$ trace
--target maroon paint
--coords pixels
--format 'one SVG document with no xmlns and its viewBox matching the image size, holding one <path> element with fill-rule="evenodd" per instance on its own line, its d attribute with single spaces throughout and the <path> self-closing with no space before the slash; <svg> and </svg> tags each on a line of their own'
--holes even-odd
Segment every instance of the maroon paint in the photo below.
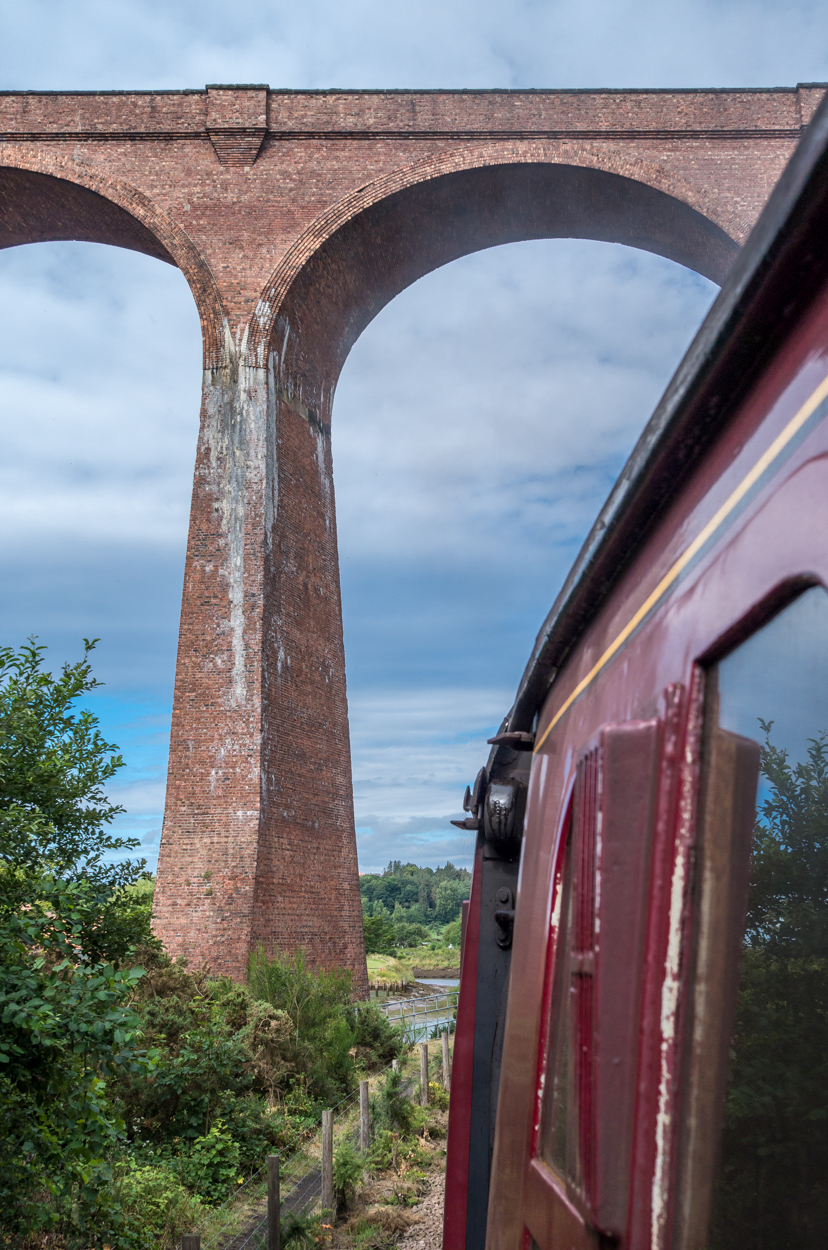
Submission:
<svg viewBox="0 0 828 1250">
<path fill-rule="evenodd" d="M 453 1059 L 447 1151 L 443 1246 L 445 1250 L 465 1250 L 468 1189 L 469 1148 L 471 1123 L 475 1019 L 480 922 L 482 850 L 481 844 L 476 851 L 470 897 L 467 910 L 464 903 L 465 927 L 463 939 L 460 986 Z"/>
<path fill-rule="evenodd" d="M 528 812 L 515 928 L 511 986 L 499 1102 L 509 1113 L 499 1116 L 495 1146 L 498 1163 L 492 1185 L 488 1250 L 519 1250 L 535 1199 L 525 1197 L 539 1164 L 531 1162 L 531 1127 L 534 1117 L 554 862 L 564 799 L 571 784 L 573 763 L 604 725 L 661 715 L 664 723 L 642 1011 L 642 1056 L 639 1074 L 631 1222 L 626 1244 L 632 1250 L 653 1248 L 651 1202 L 661 1045 L 660 1020 L 673 867 L 690 864 L 699 758 L 701 675 L 697 662 L 753 631 L 794 585 L 828 581 L 828 420 L 809 431 L 761 490 L 728 525 L 553 730 L 533 765 L 533 798 Z M 676 561 L 828 373 L 828 300 L 826 291 L 809 309 L 665 517 L 638 552 L 614 592 L 588 626 L 553 685 L 538 723 L 541 731 Z M 675 1109 L 681 1018 L 668 1052 L 666 1106 Z M 568 1245 L 549 1224 L 531 1230 L 543 1250 L 559 1250 Z M 686 880 L 679 937 L 688 943 Z M 663 1246 L 669 1231 L 669 1203 L 657 1237 Z M 668 1156 L 665 1181 L 669 1186 L 672 1163 Z"/>
<path fill-rule="evenodd" d="M 638 1068 L 641 986 L 639 977 L 646 929 L 651 835 L 659 727 L 657 719 L 606 728 L 601 735 L 601 831 L 595 973 L 595 1032 L 593 1044 L 594 1120 L 595 1134 L 592 1206 L 597 1227 L 621 1237 L 626 1230 L 631 1176 Z"/>
</svg>

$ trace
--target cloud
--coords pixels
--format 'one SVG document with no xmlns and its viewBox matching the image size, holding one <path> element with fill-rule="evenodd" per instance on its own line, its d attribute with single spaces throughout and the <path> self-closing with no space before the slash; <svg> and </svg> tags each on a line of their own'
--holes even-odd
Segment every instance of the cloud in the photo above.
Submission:
<svg viewBox="0 0 828 1250">
<path fill-rule="evenodd" d="M 4 455 L 0 463 L 0 527 L 18 552 L 59 533 L 64 543 L 113 540 L 169 552 L 178 549 L 186 532 L 190 493 L 180 485 L 192 474 L 200 401 L 200 331 L 198 314 L 182 273 L 139 254 L 92 244 L 55 243 L 7 250 L 0 259 L 0 373 L 3 379 L 2 423 Z"/>
<path fill-rule="evenodd" d="M 489 754 L 485 739 L 493 735 L 511 701 L 511 690 L 444 686 L 429 688 L 405 689 L 399 684 L 388 690 L 362 689 L 350 697 L 355 811 L 361 871 L 380 871 L 391 858 L 433 865 L 448 858 L 467 867 L 473 854 L 473 838 L 452 829 L 449 820 L 462 817 L 462 795 Z"/>
<path fill-rule="evenodd" d="M 592 521 L 716 291 L 714 285 L 664 259 L 610 244 L 556 240 L 512 245 L 469 256 L 423 279 L 393 301 L 365 331 L 345 365 L 334 405 L 333 442 L 348 670 L 351 689 L 385 683 L 406 686 L 423 681 L 514 688 L 538 630 Z"/>
<path fill-rule="evenodd" d="M 515 536 L 533 548 L 559 542 L 581 536 L 596 510 L 596 492 L 606 494 L 717 287 L 662 258 L 611 244 L 564 239 L 509 245 L 472 255 L 432 273 L 398 296 L 362 335 L 347 361 L 337 389 L 333 425 L 339 525 L 345 558 L 424 559 L 438 563 L 516 558 Z"/>
<path fill-rule="evenodd" d="M 93 89 L 198 87 L 207 82 L 263 82 L 291 88 L 500 87 L 645 87 L 791 84 L 828 78 L 823 8 L 814 0 L 780 4 L 764 0 L 626 0 L 422 0 L 416 5 L 390 4 L 377 0 L 349 0 L 346 4 L 315 0 L 296 6 L 267 0 L 237 0 L 229 23 L 225 4 L 212 0 L 86 0 L 71 6 L 48 0 L 31 0 L 25 5 L 7 6 L 3 20 L 3 79 L 9 88 Z"/>
<path fill-rule="evenodd" d="M 0 463 L 0 577 L 16 591 L 0 601 L 2 639 L 16 644 L 33 632 L 49 645 L 53 662 L 78 658 L 82 636 L 102 638 L 95 665 L 102 680 L 145 690 L 163 687 L 165 699 L 170 696 L 200 398 L 201 352 L 198 313 L 181 272 L 139 254 L 93 244 L 49 243 L 0 252 L 0 432 L 4 451 Z"/>
</svg>

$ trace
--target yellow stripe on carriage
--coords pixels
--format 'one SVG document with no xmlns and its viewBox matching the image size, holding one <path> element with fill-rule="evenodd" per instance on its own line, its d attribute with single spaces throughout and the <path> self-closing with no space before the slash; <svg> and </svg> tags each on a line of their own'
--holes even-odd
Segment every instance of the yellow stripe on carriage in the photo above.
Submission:
<svg viewBox="0 0 828 1250">
<path fill-rule="evenodd" d="M 828 396 L 828 376 L 825 378 L 739 484 L 698 535 L 672 566 L 628 623 L 621 631 L 589 672 L 576 687 L 552 719 L 534 748 L 535 753 L 541 749 L 550 732 L 629 638 L 638 626 L 666 593 L 683 571 L 805 424 L 819 406 Z"/>
</svg>

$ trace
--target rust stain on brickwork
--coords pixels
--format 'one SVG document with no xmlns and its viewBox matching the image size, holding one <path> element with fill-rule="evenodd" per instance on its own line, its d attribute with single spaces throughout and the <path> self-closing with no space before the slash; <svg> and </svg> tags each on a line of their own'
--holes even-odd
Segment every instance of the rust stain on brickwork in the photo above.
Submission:
<svg viewBox="0 0 828 1250">
<path fill-rule="evenodd" d="M 534 237 L 583 237 L 628 243 L 670 257 L 721 282 L 824 92 L 823 83 L 774 90 L 632 91 L 272 91 L 260 84 L 178 92 L 0 93 L 0 247 L 50 239 L 91 240 L 136 249 L 182 268 L 200 312 L 204 341 L 204 388 L 185 569 L 166 808 L 157 890 L 157 930 L 174 952 L 241 978 L 251 946 L 306 950 L 313 964 L 349 966 L 359 991 L 367 991 L 354 830 L 330 431 L 333 396 L 341 365 L 364 326 L 404 287 L 441 264 L 483 247 Z"/>
</svg>

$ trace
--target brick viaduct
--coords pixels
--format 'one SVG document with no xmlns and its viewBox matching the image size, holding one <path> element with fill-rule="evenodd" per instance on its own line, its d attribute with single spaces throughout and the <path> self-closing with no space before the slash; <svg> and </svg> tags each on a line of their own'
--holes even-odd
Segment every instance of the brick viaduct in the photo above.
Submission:
<svg viewBox="0 0 828 1250">
<path fill-rule="evenodd" d="M 771 90 L 597 91 L 286 91 L 243 85 L 177 92 L 0 93 L 0 247 L 54 239 L 92 240 L 139 250 L 181 268 L 191 288 L 203 326 L 204 386 L 183 594 L 166 808 L 157 887 L 157 930 L 172 950 L 239 977 L 252 943 L 290 949 L 303 944 L 314 963 L 344 963 L 365 984 L 353 812 L 330 435 L 331 410 L 338 373 L 356 337 L 386 303 L 421 275 L 463 254 L 509 241 L 563 236 L 618 241 L 664 255 L 721 282 L 825 89 L 818 84 Z"/>
</svg>

